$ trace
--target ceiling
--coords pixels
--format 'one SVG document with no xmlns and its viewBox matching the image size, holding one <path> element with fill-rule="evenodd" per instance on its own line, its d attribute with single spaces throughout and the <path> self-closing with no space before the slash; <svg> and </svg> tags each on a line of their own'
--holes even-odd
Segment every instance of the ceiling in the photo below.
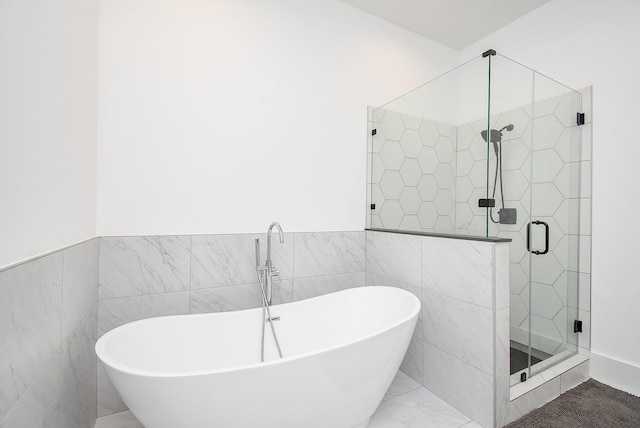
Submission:
<svg viewBox="0 0 640 428">
<path fill-rule="evenodd" d="M 551 0 L 340 0 L 346 3 L 418 34 L 457 50 L 461 50 L 524 15 L 541 6 Z"/>
</svg>

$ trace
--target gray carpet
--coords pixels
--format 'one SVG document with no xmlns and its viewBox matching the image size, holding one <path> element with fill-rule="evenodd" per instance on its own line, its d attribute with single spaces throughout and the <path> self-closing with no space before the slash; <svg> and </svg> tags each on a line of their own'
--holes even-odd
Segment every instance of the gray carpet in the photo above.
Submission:
<svg viewBox="0 0 640 428">
<path fill-rule="evenodd" d="M 507 426 L 508 428 L 640 428 L 640 398 L 590 379 L 577 387 L 566 392 L 559 397 Z"/>
</svg>

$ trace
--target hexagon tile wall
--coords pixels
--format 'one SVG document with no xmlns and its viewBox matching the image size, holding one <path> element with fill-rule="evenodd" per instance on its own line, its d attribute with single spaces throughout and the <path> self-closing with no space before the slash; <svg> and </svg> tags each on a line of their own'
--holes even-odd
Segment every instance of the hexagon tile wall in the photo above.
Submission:
<svg viewBox="0 0 640 428">
<path fill-rule="evenodd" d="M 511 110 L 492 117 L 492 128 L 499 129 L 513 123 L 513 130 L 503 132 L 502 147 L 504 206 L 517 209 L 517 223 L 511 225 L 490 223 L 490 236 L 510 238 L 511 339 L 526 344 L 531 321 L 533 347 L 551 355 L 560 351 L 565 342 L 575 342 L 569 322 L 577 317 L 578 306 L 575 298 L 579 272 L 578 264 L 580 212 L 587 210 L 590 199 L 590 153 L 581 150 L 580 139 L 581 129 L 575 123 L 575 105 L 571 94 L 537 102 L 534 109 L 529 106 Z M 486 227 L 486 209 L 478 207 L 478 199 L 487 197 L 487 181 L 492 196 L 496 154 L 479 133 L 486 128 L 486 118 L 456 126 L 383 109 L 375 109 L 369 126 L 377 132 L 370 140 L 370 185 L 369 202 L 375 204 L 375 210 L 370 210 L 369 227 L 374 228 L 484 236 Z M 530 291 L 529 287 L 530 253 L 526 250 L 527 224 L 532 219 L 538 219 L 550 224 L 550 252 L 543 257 L 534 257 Z M 496 205 L 501 205 L 500 194 L 496 192 Z M 487 156 L 489 156 L 489 172 L 487 176 Z"/>
</svg>

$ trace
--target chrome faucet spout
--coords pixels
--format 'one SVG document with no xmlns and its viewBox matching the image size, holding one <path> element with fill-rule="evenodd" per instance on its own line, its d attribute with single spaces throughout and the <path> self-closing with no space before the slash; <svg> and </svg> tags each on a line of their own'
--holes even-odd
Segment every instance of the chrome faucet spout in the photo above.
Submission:
<svg viewBox="0 0 640 428">
<path fill-rule="evenodd" d="M 267 238 L 267 254 L 265 263 L 266 267 L 266 274 L 267 302 L 270 306 L 272 299 L 272 277 L 276 276 L 280 273 L 273 265 L 271 257 L 271 243 L 272 231 L 274 227 L 278 230 L 279 235 L 280 243 L 284 243 L 284 235 L 281 227 L 278 222 L 274 222 L 268 227 Z"/>
</svg>

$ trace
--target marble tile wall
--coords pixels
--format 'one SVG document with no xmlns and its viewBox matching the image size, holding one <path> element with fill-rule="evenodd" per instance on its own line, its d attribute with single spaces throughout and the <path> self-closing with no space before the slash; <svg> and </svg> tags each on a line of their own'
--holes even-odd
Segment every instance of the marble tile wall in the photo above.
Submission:
<svg viewBox="0 0 640 428">
<path fill-rule="evenodd" d="M 101 237 L 98 331 L 102 334 L 122 324 L 143 318 L 164 315 L 227 311 L 246 309 L 261 306 L 261 294 L 255 271 L 255 239 L 259 237 L 261 245 L 261 261 L 266 260 L 267 234 L 122 237 Z M 284 243 L 280 243 L 275 234 L 272 241 L 272 258 L 280 273 L 274 280 L 274 303 L 284 303 L 299 300 L 347 288 L 366 285 L 365 268 L 365 232 L 351 232 L 284 233 Z M 127 409 L 109 381 L 100 362 L 98 365 L 98 415 L 103 416 Z"/>
<path fill-rule="evenodd" d="M 400 368 L 408 375 L 484 427 L 502 426 L 508 417 L 509 389 L 508 346 L 509 342 L 508 305 L 509 286 L 508 282 L 509 244 L 452 239 L 391 233 L 366 231 L 366 258 L 367 284 L 372 285 L 391 285 L 409 290 L 422 300 L 422 313 L 407 354 Z"/>
<path fill-rule="evenodd" d="M 0 377 L 0 428 L 40 427 L 91 428 L 96 420 L 96 359 L 93 349 L 97 336 L 97 319 L 99 239 L 94 239 L 4 270 L 0 272 Z"/>
</svg>

